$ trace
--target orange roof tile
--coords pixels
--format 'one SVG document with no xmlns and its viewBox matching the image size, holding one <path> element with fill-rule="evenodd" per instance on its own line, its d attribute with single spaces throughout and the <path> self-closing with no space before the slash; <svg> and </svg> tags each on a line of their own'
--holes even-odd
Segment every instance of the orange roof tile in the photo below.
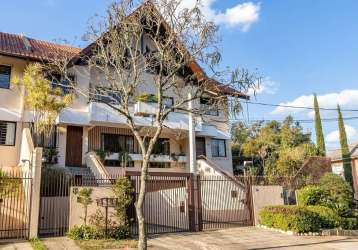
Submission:
<svg viewBox="0 0 358 250">
<path fill-rule="evenodd" d="M 82 49 L 73 47 L 57 44 L 46 41 L 29 38 L 22 35 L 12 34 L 0 32 L 0 54 L 5 55 L 20 57 L 38 61 L 42 60 L 46 60 L 52 57 L 55 53 L 59 53 L 66 54 L 69 56 L 73 56 L 80 52 Z"/>
</svg>

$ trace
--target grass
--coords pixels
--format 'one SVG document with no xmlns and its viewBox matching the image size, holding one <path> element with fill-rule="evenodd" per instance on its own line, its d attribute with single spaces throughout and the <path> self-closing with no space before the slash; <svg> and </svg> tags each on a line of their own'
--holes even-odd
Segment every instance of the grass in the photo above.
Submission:
<svg viewBox="0 0 358 250">
<path fill-rule="evenodd" d="M 40 239 L 36 238 L 34 238 L 30 239 L 30 241 L 31 245 L 34 250 L 47 250 L 47 248 Z"/>
<path fill-rule="evenodd" d="M 136 248 L 137 246 L 137 241 L 135 240 L 119 240 L 106 239 L 102 240 L 77 240 L 75 241 L 78 246 L 83 250 L 112 249 L 125 249 Z"/>
</svg>

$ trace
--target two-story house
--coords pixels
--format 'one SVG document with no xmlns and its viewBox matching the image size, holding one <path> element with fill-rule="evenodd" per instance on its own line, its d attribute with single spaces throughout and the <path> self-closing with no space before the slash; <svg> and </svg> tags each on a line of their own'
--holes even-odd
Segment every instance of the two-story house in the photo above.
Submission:
<svg viewBox="0 0 358 250">
<path fill-rule="evenodd" d="M 90 90 L 96 89 L 98 83 L 103 77 L 93 68 L 89 67 L 79 59 L 73 59 L 71 69 L 76 87 L 89 95 L 78 95 L 70 107 L 64 109 L 57 118 L 56 130 L 52 138 L 45 146 L 54 147 L 58 149 L 57 165 L 77 171 L 89 167 L 95 174 L 123 174 L 123 168 L 119 158 L 119 152 L 126 151 L 130 156 L 130 160 L 126 167 L 126 171 L 139 171 L 142 160 L 138 143 L 128 127 L 127 122 L 118 112 L 103 103 L 108 96 L 104 96 L 100 91 L 96 94 L 89 94 Z M 21 149 L 23 128 L 28 127 L 31 122 L 31 112 L 26 109 L 23 96 L 27 94 L 24 90 L 12 84 L 12 79 L 16 77 L 21 78 L 26 65 L 33 62 L 46 63 L 53 51 L 69 54 L 75 58 L 79 53 L 84 54 L 88 52 L 91 45 L 83 49 L 70 47 L 30 38 L 23 35 L 0 33 L 0 167 L 7 167 L 17 166 L 23 162 L 20 153 Z M 195 117 L 195 125 L 189 126 L 189 114 L 180 111 L 171 113 L 165 123 L 165 127 L 155 147 L 150 163 L 150 171 L 181 172 L 189 172 L 190 143 L 194 144 L 196 157 L 203 156 L 200 160 L 203 164 L 232 174 L 232 161 L 229 119 L 223 110 L 211 110 L 200 116 Z M 153 102 L 132 102 L 131 113 L 136 114 L 152 114 L 154 107 Z M 146 73 L 145 80 L 135 92 L 154 94 L 153 77 L 152 73 Z M 154 126 L 151 116 L 139 115 L 135 117 L 137 123 L 144 127 Z M 172 105 L 177 97 L 174 93 L 165 97 L 166 106 Z M 202 98 L 193 104 L 199 108 L 209 104 L 207 98 Z M 235 91 L 225 87 L 219 83 L 212 81 L 218 86 L 217 91 Z M 98 151 L 106 152 L 105 158 L 102 163 L 97 156 Z M 234 92 L 237 97 L 248 98 L 245 94 Z M 115 106 L 116 97 L 113 92 L 110 99 Z M 190 132 L 195 134 L 195 140 L 189 140 Z M 60 86 L 66 91 L 71 91 L 70 87 Z M 150 41 L 144 38 L 143 43 L 150 45 Z M 199 66 L 194 70 L 201 70 Z"/>
</svg>

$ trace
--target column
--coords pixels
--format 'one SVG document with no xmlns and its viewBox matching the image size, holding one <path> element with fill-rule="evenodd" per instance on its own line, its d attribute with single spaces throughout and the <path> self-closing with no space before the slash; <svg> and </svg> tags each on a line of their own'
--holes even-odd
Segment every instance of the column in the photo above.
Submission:
<svg viewBox="0 0 358 250">
<path fill-rule="evenodd" d="M 31 206 L 30 214 L 29 233 L 29 238 L 33 238 L 38 237 L 38 226 L 40 213 L 41 183 L 41 179 L 42 157 L 42 148 L 37 148 L 33 151 L 32 166 L 32 198 L 30 202 Z"/>
<path fill-rule="evenodd" d="M 189 161 L 190 173 L 194 174 L 195 175 L 197 171 L 196 158 L 196 153 L 195 134 L 195 118 L 193 113 L 189 112 L 189 125 L 188 123 L 189 131 Z M 188 106 L 189 110 L 192 110 L 193 108 L 193 101 L 189 101 Z M 188 94 L 188 98 L 189 100 L 192 96 L 191 93 Z"/>
</svg>

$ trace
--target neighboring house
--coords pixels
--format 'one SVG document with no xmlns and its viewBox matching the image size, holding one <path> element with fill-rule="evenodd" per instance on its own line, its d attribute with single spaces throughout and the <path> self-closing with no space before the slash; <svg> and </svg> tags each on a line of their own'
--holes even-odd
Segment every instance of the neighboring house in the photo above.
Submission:
<svg viewBox="0 0 358 250">
<path fill-rule="evenodd" d="M 349 146 L 350 148 L 352 171 L 353 180 L 354 184 L 355 197 L 358 198 L 358 142 Z M 342 157 L 341 150 L 333 150 L 335 151 L 331 151 L 328 155 L 331 159 L 332 172 L 336 173 L 344 178 L 344 174 L 343 161 Z"/>
<path fill-rule="evenodd" d="M 137 142 L 126 124 L 126 120 L 114 110 L 103 103 L 99 103 L 98 99 L 107 97 L 102 95 L 89 97 L 78 95 L 72 105 L 61 112 L 57 120 L 56 130 L 53 136 L 45 146 L 58 148 L 58 158 L 57 165 L 76 171 L 89 167 L 94 173 L 107 174 L 122 174 L 124 169 L 120 167 L 118 152 L 124 149 L 131 155 L 131 161 L 125 170 L 140 170 L 141 162 L 141 156 Z M 20 154 L 23 135 L 23 128 L 28 127 L 31 121 L 29 111 L 25 109 L 23 97 L 24 90 L 12 85 L 10 80 L 16 77 L 21 78 L 26 65 L 32 62 L 44 62 L 49 59 L 53 51 L 70 54 L 74 57 L 80 53 L 84 54 L 88 52 L 91 45 L 84 49 L 74 48 L 39 40 L 28 38 L 22 35 L 0 33 L 0 167 L 15 166 L 23 163 Z M 206 155 L 206 160 L 201 160 L 200 167 L 208 165 L 232 174 L 232 159 L 229 121 L 223 111 L 211 111 L 202 117 L 196 117 L 195 133 L 196 137 L 196 156 Z M 189 172 L 189 121 L 187 113 L 175 112 L 169 115 L 168 120 L 155 148 L 150 164 L 150 171 L 160 171 Z M 76 87 L 85 93 L 94 88 L 103 77 L 94 70 L 85 65 L 79 60 L 73 60 L 74 64 L 71 69 L 75 80 Z M 133 113 L 150 113 L 153 108 L 150 103 L 133 103 Z M 137 93 L 147 92 L 154 94 L 153 89 L 152 74 L 147 73 L 147 81 L 138 88 Z M 138 116 L 136 122 L 146 127 L 153 126 L 151 119 L 145 116 Z M 99 150 L 110 152 L 102 166 L 95 153 Z M 234 91 L 223 86 L 216 82 L 218 91 Z M 166 102 L 170 105 L 176 99 L 176 95 L 167 96 Z M 207 105 L 204 99 L 194 104 L 198 107 Z M 243 98 L 249 98 L 243 94 L 235 92 Z M 70 87 L 63 87 L 65 91 L 71 91 Z M 143 39 L 144 43 L 151 42 Z M 195 70 L 201 70 L 198 66 Z"/>
</svg>

